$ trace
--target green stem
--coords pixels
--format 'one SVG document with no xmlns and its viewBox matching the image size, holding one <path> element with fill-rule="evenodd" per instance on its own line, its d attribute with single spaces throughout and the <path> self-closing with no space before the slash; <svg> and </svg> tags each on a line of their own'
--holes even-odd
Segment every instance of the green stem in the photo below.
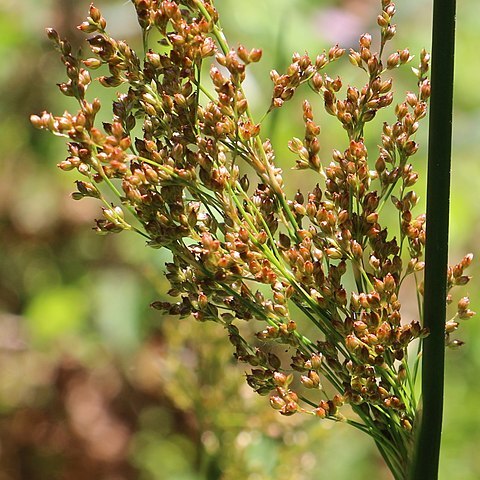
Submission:
<svg viewBox="0 0 480 480">
<path fill-rule="evenodd" d="M 424 326 L 429 329 L 430 333 L 423 343 L 422 382 L 423 408 L 419 433 L 416 443 L 410 480 L 437 480 L 442 427 L 444 384 L 445 329 L 447 284 L 446 282 L 448 254 L 449 200 L 451 156 L 454 56 L 455 28 L 455 0 L 434 0 L 433 15 L 432 58 L 432 88 L 429 133 L 427 200 L 427 231 L 424 303 Z"/>
<path fill-rule="evenodd" d="M 142 41 L 144 53 L 144 57 L 146 58 L 146 55 L 149 49 L 148 46 L 148 42 L 149 30 L 147 29 L 143 29 L 142 32 Z"/>
<path fill-rule="evenodd" d="M 402 474 L 401 476 L 402 469 L 400 464 L 398 460 L 394 455 L 385 448 L 385 444 L 381 441 L 375 440 L 378 450 L 382 456 L 389 469 L 393 475 L 396 480 L 402 480 Z"/>
</svg>

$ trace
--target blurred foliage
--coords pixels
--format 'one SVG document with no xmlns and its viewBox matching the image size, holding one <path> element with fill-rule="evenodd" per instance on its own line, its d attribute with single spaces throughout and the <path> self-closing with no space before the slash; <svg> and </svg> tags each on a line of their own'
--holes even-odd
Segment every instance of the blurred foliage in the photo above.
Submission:
<svg viewBox="0 0 480 480">
<path fill-rule="evenodd" d="M 63 144 L 29 126 L 28 114 L 48 109 L 58 112 L 72 105 L 56 91 L 54 83 L 64 80 L 62 68 L 42 29 L 50 24 L 80 44 L 80 37 L 74 28 L 87 12 L 89 0 L 3 0 L 0 4 L 0 112 L 0 392 L 0 480 L 130 480 L 243 480 L 352 479 L 389 478 L 369 439 L 343 425 L 296 417 L 282 418 L 269 408 L 267 399 L 255 396 L 244 383 L 242 369 L 233 362 L 231 349 L 219 326 L 161 317 L 147 307 L 167 290 L 161 269 L 167 254 L 148 251 L 139 239 L 124 234 L 116 238 L 95 236 L 89 228 L 99 209 L 95 202 L 78 204 L 68 197 L 74 179 L 57 173 L 54 165 L 63 158 Z M 337 41 L 344 47 L 354 46 L 359 35 L 372 27 L 376 6 L 375 0 L 261 0 L 216 0 L 230 41 L 264 49 L 264 58 L 246 87 L 260 117 L 268 106 L 270 87 L 269 68 L 283 69 L 295 50 L 316 54 Z M 454 151 L 452 186 L 451 262 L 458 261 L 467 250 L 479 255 L 480 213 L 478 206 L 480 97 L 477 81 L 480 71 L 477 50 L 480 39 L 473 0 L 466 0 L 459 6 Z M 480 438 L 480 422 L 476 400 L 480 394 L 480 324 L 474 320 L 460 334 L 467 343 L 461 350 L 448 352 L 446 406 L 441 478 L 479 479 L 480 461 L 476 451 Z M 414 53 L 429 42 L 430 2 L 408 0 L 399 4 L 397 48 L 408 46 Z M 290 137 L 303 135 L 299 94 L 297 101 L 267 121 L 280 164 L 286 170 L 295 162 L 285 145 Z M 135 43 L 137 30 L 131 5 L 123 0 L 98 1 L 113 34 Z M 320 118 L 323 151 L 345 147 L 342 132 L 326 118 Z M 476 259 L 470 291 L 473 309 L 479 311 L 480 268 Z M 363 80 L 345 61 L 333 72 L 360 84 Z M 400 73 L 396 90 L 400 94 L 414 85 L 407 69 Z M 418 135 L 423 147 L 418 169 L 424 175 L 426 128 Z M 293 171 L 290 188 L 310 180 Z M 381 125 L 380 120 L 372 128 L 371 149 L 378 143 L 373 130 Z M 408 311 L 409 297 L 403 300 Z"/>
</svg>

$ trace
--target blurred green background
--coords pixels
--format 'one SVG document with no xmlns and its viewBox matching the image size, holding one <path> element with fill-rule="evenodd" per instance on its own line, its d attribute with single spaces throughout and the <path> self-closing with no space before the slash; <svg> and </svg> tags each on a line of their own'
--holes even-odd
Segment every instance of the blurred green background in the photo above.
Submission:
<svg viewBox="0 0 480 480">
<path fill-rule="evenodd" d="M 74 28 L 88 12 L 89 0 L 0 0 L 0 480 L 133 480 L 251 480 L 390 479 L 370 439 L 343 425 L 296 416 L 283 419 L 270 408 L 267 399 L 253 395 L 243 381 L 244 368 L 235 364 L 223 331 L 213 325 L 162 317 L 147 306 L 169 288 L 162 274 L 166 253 L 145 248 L 143 241 L 129 234 L 107 237 L 96 236 L 91 229 L 93 219 L 99 215 L 99 206 L 93 201 L 74 202 L 69 196 L 75 176 L 62 173 L 54 166 L 65 157 L 64 142 L 29 126 L 29 115 L 46 109 L 57 114 L 76 105 L 58 93 L 55 84 L 64 80 L 63 66 L 44 34 L 44 26 L 53 26 L 79 46 L 83 38 Z M 216 0 L 229 41 L 264 49 L 263 62 L 253 67 L 246 89 L 259 117 L 269 105 L 271 86 L 268 73 L 271 68 L 285 69 L 294 50 L 315 55 L 338 41 L 342 47 L 354 47 L 360 34 L 373 29 L 379 0 Z M 477 238 L 480 234 L 479 188 L 480 184 L 480 89 L 479 34 L 474 0 L 465 0 L 459 4 L 451 229 L 451 263 L 459 261 L 465 252 L 479 253 Z M 467 344 L 459 350 L 447 352 L 446 405 L 440 479 L 480 479 L 480 417 L 478 413 L 480 354 L 480 323 L 475 319 L 464 323 L 459 335 Z M 409 47 L 414 54 L 430 44 L 431 1 L 406 0 L 398 3 L 398 34 L 392 48 Z M 292 193 L 306 179 L 288 170 L 295 162 L 285 145 L 292 136 L 303 136 L 301 94 L 268 125 L 280 164 L 285 169 Z M 130 2 L 122 0 L 98 1 L 113 36 L 138 44 L 138 29 Z M 316 104 L 323 151 L 346 148 L 342 130 Z M 361 85 L 364 78 L 344 59 L 329 74 L 340 74 L 346 83 Z M 480 269 L 476 258 L 470 273 L 475 277 L 467 288 L 474 310 L 479 310 Z M 397 102 L 404 91 L 415 88 L 415 79 L 407 67 L 396 74 Z M 423 149 L 414 159 L 419 172 L 425 177 L 426 123 L 418 137 Z M 379 141 L 375 131 L 381 124 L 377 121 L 370 130 L 372 152 Z M 100 92 L 105 104 L 112 92 Z M 405 297 L 406 316 L 410 316 L 409 299 Z M 416 190 L 422 197 L 424 185 L 419 183 Z"/>
</svg>

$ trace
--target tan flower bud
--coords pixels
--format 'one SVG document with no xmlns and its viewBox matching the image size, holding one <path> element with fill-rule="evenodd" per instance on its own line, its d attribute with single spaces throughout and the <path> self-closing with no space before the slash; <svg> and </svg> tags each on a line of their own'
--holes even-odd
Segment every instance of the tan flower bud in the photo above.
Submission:
<svg viewBox="0 0 480 480">
<path fill-rule="evenodd" d="M 325 254 L 331 259 L 339 259 L 343 258 L 343 254 L 342 253 L 339 249 L 335 248 L 328 248 L 325 250 Z"/>
<path fill-rule="evenodd" d="M 394 53 L 390 55 L 387 60 L 387 67 L 388 69 L 392 69 L 398 67 L 401 62 L 399 53 Z"/>
<path fill-rule="evenodd" d="M 364 33 L 366 34 L 361 35 L 359 42 L 360 46 L 368 49 L 371 45 L 372 39 L 371 35 L 368 33 Z"/>
<path fill-rule="evenodd" d="M 408 49 L 403 49 L 405 50 L 399 51 L 400 60 L 402 64 L 409 62 L 412 58 Z"/>
<path fill-rule="evenodd" d="M 390 325 L 386 322 L 383 322 L 377 330 L 376 333 L 377 339 L 378 337 L 379 342 L 384 343 L 388 343 L 392 337 L 392 329 Z"/>
<path fill-rule="evenodd" d="M 329 50 L 328 56 L 330 61 L 335 60 L 336 60 L 339 58 L 345 53 L 345 49 L 339 47 L 338 44 L 337 44 Z"/>
<path fill-rule="evenodd" d="M 394 16 L 396 12 L 396 8 L 394 3 L 388 3 L 384 9 L 384 11 L 391 17 L 393 17 Z"/>
<path fill-rule="evenodd" d="M 362 66 L 362 58 L 359 52 L 356 51 L 352 49 L 350 49 L 349 60 L 351 64 L 355 66 L 360 67 Z"/>
<path fill-rule="evenodd" d="M 396 26 L 394 25 L 389 25 L 386 30 L 384 35 L 386 40 L 390 40 L 391 39 L 395 36 L 396 32 Z"/>
<path fill-rule="evenodd" d="M 249 54 L 249 53 L 246 48 L 242 45 L 240 44 L 237 49 L 237 53 L 239 58 L 246 64 L 250 63 Z"/>
<path fill-rule="evenodd" d="M 215 44 L 212 38 L 208 37 L 207 37 L 201 47 L 200 54 L 201 57 L 204 58 L 214 55 L 215 51 Z"/>
<path fill-rule="evenodd" d="M 341 88 L 342 86 L 342 82 L 340 77 L 338 76 L 332 81 L 331 86 L 331 87 L 334 92 L 338 92 Z"/>
<path fill-rule="evenodd" d="M 93 70 L 98 68 L 102 65 L 102 61 L 100 59 L 94 58 L 89 58 L 81 62 L 88 68 L 93 69 Z"/>
<path fill-rule="evenodd" d="M 324 67 L 327 63 L 327 59 L 325 54 L 321 54 L 316 57 L 315 64 L 316 69 L 319 70 Z"/>
<path fill-rule="evenodd" d="M 420 90 L 420 100 L 425 101 L 429 99 L 431 95 L 431 86 L 429 81 L 428 80 L 424 80 L 421 85 Z"/>
<path fill-rule="evenodd" d="M 89 182 L 81 181 L 76 181 L 75 183 L 80 194 L 84 197 L 100 198 L 100 193 L 97 188 L 96 186 Z"/>
<path fill-rule="evenodd" d="M 46 127 L 45 123 L 43 118 L 36 115 L 31 115 L 30 117 L 30 121 L 35 128 L 41 129 Z"/>
<path fill-rule="evenodd" d="M 302 375 L 300 379 L 301 382 L 304 387 L 310 389 L 316 388 L 316 387 L 313 380 L 307 376 L 306 375 Z"/>
<path fill-rule="evenodd" d="M 249 54 L 249 60 L 254 63 L 259 62 L 262 56 L 262 50 L 260 49 L 255 49 L 255 48 L 251 50 Z"/>
<path fill-rule="evenodd" d="M 122 220 L 124 216 L 123 211 L 120 206 L 116 206 L 109 209 L 104 208 L 103 210 L 103 214 L 106 219 L 111 222 L 115 224 L 119 224 L 121 218 Z"/>
<path fill-rule="evenodd" d="M 316 371 L 312 370 L 310 370 L 308 374 L 309 379 L 313 382 L 314 388 L 321 388 L 320 380 L 320 376 L 319 375 Z"/>
<path fill-rule="evenodd" d="M 282 387 L 288 385 L 288 377 L 284 373 L 276 371 L 273 375 L 273 379 L 276 385 L 280 387 Z"/>
<path fill-rule="evenodd" d="M 367 62 L 368 72 L 372 75 L 376 74 L 379 70 L 380 66 L 379 62 L 378 57 L 377 55 L 373 55 Z"/>
<path fill-rule="evenodd" d="M 399 121 L 400 120 L 401 120 L 407 115 L 408 111 L 408 107 L 405 101 L 395 107 L 395 113 Z M 402 129 L 402 125 L 401 124 L 397 126 L 397 124 L 394 125 L 394 130 L 393 132 L 395 136 L 397 136 L 401 133 Z M 396 128 L 400 128 L 400 132 L 399 132 L 395 130 Z"/>
<path fill-rule="evenodd" d="M 354 353 L 360 348 L 363 346 L 362 342 L 354 335 L 349 335 L 346 337 L 345 344 L 347 349 L 350 353 Z"/>
<path fill-rule="evenodd" d="M 351 243 L 351 251 L 355 258 L 360 259 L 363 257 L 363 250 L 360 244 L 355 240 L 354 239 Z"/>
<path fill-rule="evenodd" d="M 473 260 L 474 257 L 472 253 L 468 253 L 470 254 L 465 255 L 461 262 L 462 267 L 463 269 L 468 268 L 471 264 Z"/>
<path fill-rule="evenodd" d="M 285 405 L 285 401 L 280 397 L 276 395 L 270 397 L 270 405 L 276 410 L 281 410 Z"/>
<path fill-rule="evenodd" d="M 477 313 L 469 309 L 468 309 L 457 312 L 460 319 L 465 319 L 463 320 L 469 319 L 475 315 Z"/>
<path fill-rule="evenodd" d="M 89 10 L 89 15 L 94 22 L 98 23 L 101 17 L 101 13 L 99 9 L 92 4 L 91 3 Z"/>
<path fill-rule="evenodd" d="M 458 305 L 458 311 L 462 311 L 467 310 L 470 304 L 470 299 L 467 297 L 463 297 L 459 300 Z"/>
<path fill-rule="evenodd" d="M 418 144 L 414 141 L 411 140 L 407 142 L 404 147 L 405 153 L 409 156 L 411 156 L 415 154 L 418 150 Z"/>
<path fill-rule="evenodd" d="M 270 73 L 270 77 L 273 83 L 276 84 L 277 84 L 280 78 L 280 74 L 275 70 L 271 70 Z"/>
<path fill-rule="evenodd" d="M 445 325 L 445 330 L 446 334 L 450 334 L 454 332 L 458 327 L 459 323 L 452 320 L 449 321 L 447 321 Z"/>
<path fill-rule="evenodd" d="M 326 418 L 327 414 L 326 410 L 325 409 L 321 407 L 317 407 L 314 411 L 316 416 L 322 419 Z"/>
<path fill-rule="evenodd" d="M 377 18 L 377 24 L 383 29 L 388 27 L 390 19 L 389 18 L 388 14 L 383 13 L 385 14 L 381 15 L 378 15 Z"/>
<path fill-rule="evenodd" d="M 355 333 L 360 335 L 364 333 L 367 329 L 368 327 L 364 322 L 359 320 L 360 321 L 357 321 L 353 322 L 353 327 L 355 331 Z"/>
<path fill-rule="evenodd" d="M 86 22 L 82 22 L 77 28 L 83 32 L 86 33 L 93 33 L 97 31 L 98 29 L 98 27 L 93 23 L 88 22 L 90 21 L 84 21 Z"/>
</svg>

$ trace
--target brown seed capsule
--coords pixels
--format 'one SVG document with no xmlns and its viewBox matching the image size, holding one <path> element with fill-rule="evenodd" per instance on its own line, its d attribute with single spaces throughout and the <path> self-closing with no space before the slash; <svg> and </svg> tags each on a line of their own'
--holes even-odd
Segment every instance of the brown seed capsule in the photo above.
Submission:
<svg viewBox="0 0 480 480">
<path fill-rule="evenodd" d="M 281 387 L 287 384 L 287 376 L 283 373 L 276 371 L 273 375 L 273 379 L 276 385 L 280 387 Z"/>
<path fill-rule="evenodd" d="M 387 68 L 390 69 L 396 68 L 396 67 L 400 65 L 401 61 L 399 53 L 394 53 L 390 55 L 387 60 Z"/>
<path fill-rule="evenodd" d="M 445 330 L 446 334 L 450 334 L 454 332 L 458 327 L 459 323 L 452 320 L 449 321 L 445 323 Z"/>
<path fill-rule="evenodd" d="M 420 97 L 422 101 L 426 101 L 431 95 L 431 86 L 429 81 L 428 80 L 424 80 L 421 85 L 420 90 Z"/>
<path fill-rule="evenodd" d="M 350 49 L 349 60 L 354 66 L 361 67 L 362 65 L 362 58 L 359 52 L 356 51 L 352 49 Z"/>
<path fill-rule="evenodd" d="M 259 62 L 262 56 L 262 50 L 253 48 L 255 49 L 252 49 L 249 54 L 249 60 L 254 63 Z"/>
<path fill-rule="evenodd" d="M 327 411 L 323 408 L 321 407 L 317 407 L 314 411 L 316 416 L 323 419 L 324 417 L 325 419 L 327 415 Z"/>
<path fill-rule="evenodd" d="M 408 49 L 403 49 L 405 50 L 399 51 L 400 60 L 402 64 L 405 63 L 406 63 L 411 60 L 412 56 L 411 58 L 410 53 Z"/>
<path fill-rule="evenodd" d="M 275 395 L 270 397 L 270 404 L 275 410 L 279 410 L 285 407 L 285 401 L 279 396 Z"/>
<path fill-rule="evenodd" d="M 389 20 L 388 15 L 385 15 L 385 14 L 383 15 L 378 15 L 377 18 L 377 24 L 383 29 L 389 26 Z"/>
<path fill-rule="evenodd" d="M 370 34 L 368 33 L 364 33 L 366 34 L 361 35 L 359 42 L 360 46 L 366 48 L 370 48 L 372 40 L 372 38 Z"/>
<path fill-rule="evenodd" d="M 99 9 L 92 4 L 91 3 L 89 11 L 89 15 L 94 22 L 98 22 L 99 21 L 101 17 L 101 13 Z"/>
<path fill-rule="evenodd" d="M 396 26 L 394 25 L 389 25 L 386 30 L 384 36 L 386 40 L 390 40 L 391 39 L 395 36 L 396 32 Z"/>
</svg>

